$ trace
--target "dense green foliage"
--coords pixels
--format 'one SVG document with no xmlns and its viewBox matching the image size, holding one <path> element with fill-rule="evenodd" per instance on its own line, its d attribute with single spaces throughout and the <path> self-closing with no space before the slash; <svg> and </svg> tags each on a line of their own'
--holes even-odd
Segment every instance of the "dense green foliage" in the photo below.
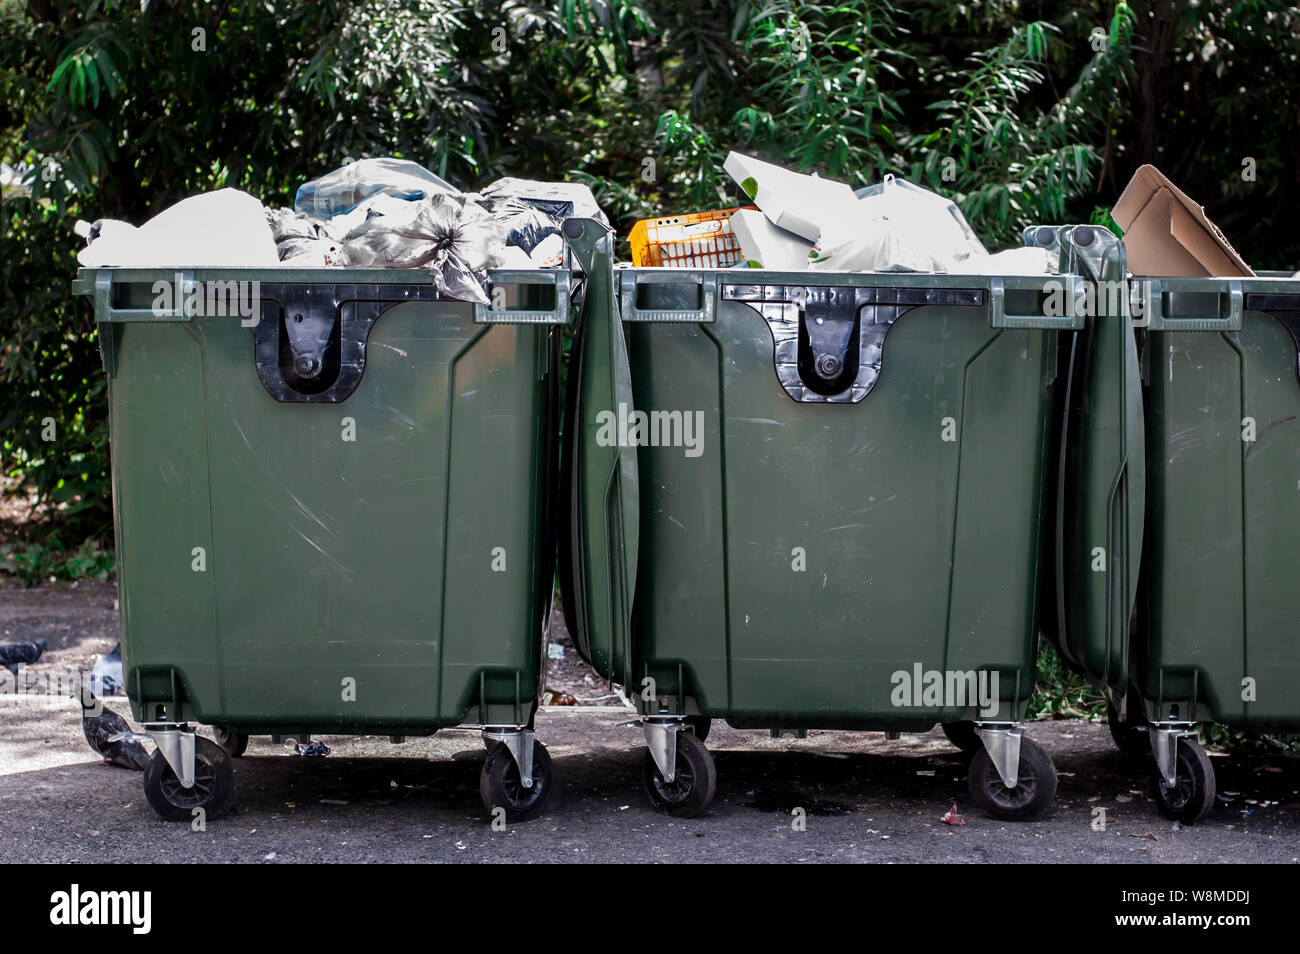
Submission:
<svg viewBox="0 0 1300 954">
<path fill-rule="evenodd" d="M 414 158 L 467 188 L 502 175 L 588 180 L 624 233 L 638 216 L 734 204 L 739 195 L 721 171 L 721 159 L 731 147 L 863 185 L 894 172 L 956 197 L 988 245 L 1009 246 L 1022 226 L 1037 221 L 1100 220 L 1136 165 L 1153 160 L 1202 202 L 1255 266 L 1300 263 L 1300 238 L 1287 219 L 1296 193 L 1296 153 L 1285 146 L 1300 102 L 1300 14 L 1280 4 L 1259 2 L 1031 2 L 1027 0 L 802 3 L 789 0 L 428 0 L 87 3 L 0 0 L 0 161 L 33 168 L 30 191 L 6 187 L 0 217 L 4 235 L 0 308 L 0 471 L 54 509 L 38 532 L 68 548 L 109 533 L 104 392 L 87 304 L 70 297 L 76 218 L 117 217 L 139 222 L 185 195 L 229 184 L 283 205 L 302 181 L 363 154 Z M 1246 157 L 1255 159 L 1256 181 L 1241 178 Z"/>
</svg>

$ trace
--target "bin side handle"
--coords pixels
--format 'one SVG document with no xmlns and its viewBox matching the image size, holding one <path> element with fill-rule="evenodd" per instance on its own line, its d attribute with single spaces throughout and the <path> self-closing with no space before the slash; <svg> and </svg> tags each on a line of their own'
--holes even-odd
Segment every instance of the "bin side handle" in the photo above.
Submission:
<svg viewBox="0 0 1300 954">
<path fill-rule="evenodd" d="M 542 324 L 567 324 L 569 319 L 570 286 L 568 269 L 549 270 L 496 270 L 490 274 L 488 292 L 489 304 L 474 303 L 474 322 L 481 324 L 525 323 Z M 550 286 L 555 289 L 555 306 L 550 309 L 511 309 L 504 306 L 504 297 L 501 293 L 509 285 L 531 285 Z"/>
<path fill-rule="evenodd" d="M 1244 299 L 1241 281 L 1236 279 L 1186 278 L 1137 278 L 1136 282 L 1140 290 L 1144 311 L 1141 320 L 1135 322 L 1136 327 L 1145 327 L 1150 330 L 1228 332 L 1241 331 Z M 1218 293 L 1220 302 L 1218 313 L 1214 315 L 1167 316 L 1164 312 L 1164 293 Z M 1226 296 L 1228 306 L 1225 314 L 1222 303 Z"/>
<path fill-rule="evenodd" d="M 717 275 L 710 271 L 656 269 L 650 272 L 627 269 L 619 271 L 619 290 L 620 312 L 623 322 L 673 322 L 710 323 L 714 321 Z M 638 286 L 669 285 L 679 285 L 683 284 L 696 285 L 699 289 L 701 303 L 699 309 L 641 309 L 637 307 L 637 290 Z"/>
<path fill-rule="evenodd" d="M 1076 275 L 1055 276 L 995 276 L 988 279 L 990 287 L 990 327 L 1006 329 L 1016 328 L 1062 330 L 1081 330 L 1086 320 L 1085 282 Z M 1047 297 L 1046 301 L 1057 304 L 1060 315 L 1007 313 L 1006 294 L 1008 290 L 1041 292 Z"/>
<path fill-rule="evenodd" d="M 114 275 L 113 270 L 100 268 L 95 272 L 93 292 L 94 314 L 96 323 L 132 321 L 188 321 L 193 316 L 185 314 L 185 303 L 193 297 L 196 284 L 193 270 L 183 270 L 176 272 L 169 294 L 171 309 L 162 309 L 153 307 L 139 308 L 123 308 L 115 306 L 113 293 Z M 74 285 L 74 293 L 86 288 L 84 282 L 81 286 Z M 151 288 L 156 289 L 158 283 L 154 282 Z"/>
</svg>

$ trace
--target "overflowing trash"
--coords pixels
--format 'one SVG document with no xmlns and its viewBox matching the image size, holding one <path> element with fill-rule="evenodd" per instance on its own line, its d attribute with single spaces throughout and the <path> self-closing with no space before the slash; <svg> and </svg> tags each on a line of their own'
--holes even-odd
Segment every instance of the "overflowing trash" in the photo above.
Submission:
<svg viewBox="0 0 1300 954">
<path fill-rule="evenodd" d="M 841 222 L 845 213 L 857 200 L 851 187 L 846 184 L 814 176 L 795 173 L 776 165 L 731 151 L 724 163 L 724 168 L 771 222 L 774 226 L 812 243 L 818 241 L 827 226 Z"/>
<path fill-rule="evenodd" d="M 1112 217 L 1124 232 L 1130 273 L 1136 276 L 1252 277 L 1256 274 L 1242 259 L 1219 228 L 1205 215 L 1204 208 L 1180 190 L 1157 168 L 1149 164 L 1138 167 L 1112 211 Z"/>
<path fill-rule="evenodd" d="M 235 189 L 223 189 L 184 199 L 160 213 L 138 228 L 118 220 L 99 220 L 92 224 L 78 223 L 76 230 L 90 244 L 77 255 L 78 263 L 85 267 L 113 266 L 150 268 L 175 267 L 277 266 L 279 262 L 276 245 L 261 202 L 253 196 Z"/>
<path fill-rule="evenodd" d="M 962 272 L 970 265 L 989 255 L 954 202 L 904 180 L 887 175 L 882 183 L 869 188 L 826 220 L 812 252 L 811 266 L 814 270 Z"/>
<path fill-rule="evenodd" d="M 635 264 L 640 266 L 702 268 L 761 268 L 785 271 L 919 272 L 988 275 L 1048 275 L 1057 272 L 1056 256 L 1042 248 L 1017 248 L 990 254 L 953 201 L 905 180 L 887 175 L 880 183 L 854 191 L 847 183 L 803 174 L 732 151 L 723 167 L 755 206 L 663 217 L 637 223 L 630 236 Z"/>
<path fill-rule="evenodd" d="M 412 160 L 377 158 L 350 162 L 299 187 L 293 208 L 266 208 L 256 197 L 228 188 L 184 199 L 139 227 L 114 219 L 77 223 L 76 232 L 88 242 L 77 258 L 85 267 L 254 267 L 385 268 L 426 269 L 441 296 L 487 304 L 486 271 L 495 268 L 560 268 L 567 260 L 560 228 L 567 217 L 590 217 L 609 225 L 590 189 L 583 184 L 501 178 L 477 193 L 463 192 Z"/>
<path fill-rule="evenodd" d="M 953 201 L 895 176 L 856 192 L 847 184 L 798 173 L 732 151 L 723 166 L 759 209 L 735 211 L 730 227 L 739 240 L 745 267 L 786 270 L 962 273 L 967 274 L 1051 274 L 1055 269 L 1054 257 L 1044 249 L 1020 248 L 990 255 Z"/>
<path fill-rule="evenodd" d="M 733 230 L 741 219 L 735 215 L 740 208 L 729 208 L 646 219 L 636 222 L 628 236 L 632 257 L 632 264 L 637 267 L 723 268 L 734 266 L 742 260 L 741 246 Z M 764 217 L 754 209 L 747 209 L 760 217 Z"/>
<path fill-rule="evenodd" d="M 413 161 L 390 158 L 375 158 L 355 161 L 301 186 L 295 196 L 294 209 L 297 213 L 322 219 L 351 212 L 367 200 L 379 194 L 405 201 L 419 201 L 441 194 L 453 194 L 458 191 L 447 182 Z"/>
<path fill-rule="evenodd" d="M 461 196 L 437 193 L 411 205 L 405 213 L 380 215 L 368 218 L 343 238 L 345 264 L 358 267 L 427 268 L 440 294 L 452 298 L 489 303 L 483 287 L 487 269 L 499 267 L 504 260 L 506 228 L 482 206 Z"/>
</svg>

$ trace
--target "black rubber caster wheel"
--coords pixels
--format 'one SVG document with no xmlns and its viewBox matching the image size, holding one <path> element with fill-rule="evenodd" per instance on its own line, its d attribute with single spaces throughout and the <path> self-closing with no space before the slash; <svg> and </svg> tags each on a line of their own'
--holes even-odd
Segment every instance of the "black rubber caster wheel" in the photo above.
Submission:
<svg viewBox="0 0 1300 954">
<path fill-rule="evenodd" d="M 974 723 L 966 721 L 951 723 L 944 723 L 941 727 L 944 734 L 951 743 L 967 756 L 973 756 L 984 748 L 976 732 Z"/>
<path fill-rule="evenodd" d="M 677 737 L 675 778 L 671 784 L 665 781 L 648 749 L 645 754 L 643 765 L 643 779 L 649 799 L 656 809 L 672 816 L 686 818 L 694 817 L 704 811 L 712 802 L 716 789 L 716 771 L 712 757 L 702 741 L 691 732 L 679 731 Z"/>
<path fill-rule="evenodd" d="M 1115 744 L 1122 754 L 1131 759 L 1149 759 L 1152 755 L 1149 735 L 1140 705 L 1130 701 L 1128 708 L 1129 718 L 1122 721 L 1117 709 L 1112 702 L 1107 701 L 1107 722 L 1110 733 Z"/>
<path fill-rule="evenodd" d="M 685 716 L 685 722 L 693 731 L 696 739 L 702 742 L 706 741 L 711 728 L 711 718 L 707 716 L 697 715 Z"/>
<path fill-rule="evenodd" d="M 213 725 L 213 732 L 214 738 L 218 746 L 224 750 L 231 759 L 240 758 L 245 754 L 249 740 L 249 735 L 231 729 L 223 725 Z"/>
<path fill-rule="evenodd" d="M 984 813 L 995 819 L 1015 821 L 1032 819 L 1043 813 L 1053 800 L 1057 787 L 1057 777 L 1054 764 L 1050 756 L 1040 745 L 1022 736 L 1016 788 L 1006 788 L 987 750 L 982 748 L 973 758 L 968 772 L 969 786 L 974 799 Z"/>
<path fill-rule="evenodd" d="M 188 822 L 195 818 L 195 809 L 202 809 L 207 819 L 217 815 L 228 803 L 233 792 L 233 771 L 230 758 L 223 749 L 214 742 L 204 737 L 196 737 L 194 786 L 186 790 L 160 751 L 155 751 L 144 771 L 143 784 L 147 801 L 161 817 L 169 821 Z"/>
<path fill-rule="evenodd" d="M 1158 808 L 1165 817 L 1187 824 L 1194 824 L 1206 818 L 1214 806 L 1216 794 L 1216 782 L 1214 770 L 1208 755 L 1198 741 L 1190 737 L 1179 738 L 1176 753 L 1176 784 L 1170 787 L 1157 768 L 1153 777 L 1153 792 Z"/>
<path fill-rule="evenodd" d="M 552 762 L 546 747 L 539 741 L 533 741 L 532 787 L 524 789 L 518 767 L 507 746 L 503 743 L 490 744 L 480 775 L 480 794 L 484 807 L 491 816 L 497 808 L 504 809 L 506 821 L 512 823 L 524 821 L 540 813 L 548 801 L 552 786 Z"/>
</svg>

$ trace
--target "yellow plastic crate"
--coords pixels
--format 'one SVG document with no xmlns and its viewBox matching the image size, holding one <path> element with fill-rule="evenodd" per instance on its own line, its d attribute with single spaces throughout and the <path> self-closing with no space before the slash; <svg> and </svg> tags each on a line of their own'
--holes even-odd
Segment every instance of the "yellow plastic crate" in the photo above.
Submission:
<svg viewBox="0 0 1300 954">
<path fill-rule="evenodd" d="M 719 210 L 689 213 L 643 220 L 636 223 L 629 236 L 634 266 L 642 267 L 693 268 L 725 268 L 739 263 L 744 256 L 730 226 L 730 218 L 737 208 Z"/>
</svg>

